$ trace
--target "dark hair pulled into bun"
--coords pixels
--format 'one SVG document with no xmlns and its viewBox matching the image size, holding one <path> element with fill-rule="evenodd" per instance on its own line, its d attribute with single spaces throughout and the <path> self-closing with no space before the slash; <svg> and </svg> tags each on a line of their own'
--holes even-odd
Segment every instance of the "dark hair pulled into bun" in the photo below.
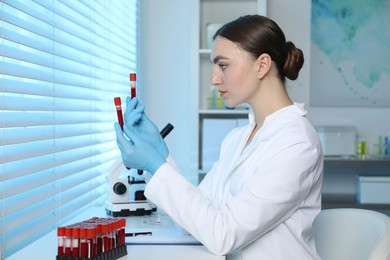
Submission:
<svg viewBox="0 0 390 260">
<path fill-rule="evenodd" d="M 287 41 L 286 44 L 288 52 L 287 55 L 285 62 L 283 66 L 283 75 L 288 78 L 288 79 L 293 80 L 297 79 L 299 72 L 303 65 L 304 61 L 303 53 L 301 49 L 297 48 L 296 47 L 291 41 Z"/>
</svg>

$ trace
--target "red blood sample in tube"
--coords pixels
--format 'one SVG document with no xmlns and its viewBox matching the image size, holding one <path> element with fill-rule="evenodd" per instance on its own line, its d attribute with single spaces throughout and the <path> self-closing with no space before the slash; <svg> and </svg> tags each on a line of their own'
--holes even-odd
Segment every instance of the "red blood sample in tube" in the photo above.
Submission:
<svg viewBox="0 0 390 260">
<path fill-rule="evenodd" d="M 58 256 L 64 256 L 64 248 L 65 232 L 65 228 L 63 227 L 58 227 L 57 231 L 58 241 Z"/>
<path fill-rule="evenodd" d="M 87 229 L 83 227 L 84 228 L 80 228 L 80 256 L 81 258 L 85 258 L 89 256 L 89 251 L 87 237 Z"/>
<path fill-rule="evenodd" d="M 125 244 L 125 231 L 126 223 L 126 219 L 121 219 L 120 222 L 120 246 L 124 246 Z"/>
<path fill-rule="evenodd" d="M 109 227 L 108 234 L 108 241 L 110 250 L 113 250 L 115 247 L 115 241 L 114 224 L 113 220 L 109 219 L 107 225 L 108 223 L 108 229 Z"/>
<path fill-rule="evenodd" d="M 72 247 L 72 253 L 73 257 L 79 257 L 79 228 L 77 227 L 73 227 L 72 230 L 72 243 L 71 241 Z"/>
<path fill-rule="evenodd" d="M 116 97 L 115 96 L 114 101 L 116 108 L 117 113 L 118 121 L 123 131 L 123 127 L 124 123 L 122 114 L 121 101 L 120 97 Z"/>
<path fill-rule="evenodd" d="M 91 246 L 91 257 L 93 257 L 97 256 L 97 240 L 98 230 L 96 225 L 92 227 L 90 227 L 87 231 L 87 237 L 89 242 Z"/>
<path fill-rule="evenodd" d="M 98 230 L 98 234 L 96 239 L 97 253 L 98 254 L 102 253 L 103 251 L 103 243 L 102 228 L 103 230 L 102 226 L 103 226 L 101 222 L 101 221 L 99 222 L 97 226 Z"/>
<path fill-rule="evenodd" d="M 130 73 L 130 80 L 131 94 L 131 98 L 137 97 L 136 96 L 136 73 Z"/>
<path fill-rule="evenodd" d="M 102 223 L 102 235 L 101 233 L 102 239 L 102 244 L 103 252 L 107 252 L 111 250 L 111 241 L 109 239 L 109 224 L 107 223 Z"/>
<path fill-rule="evenodd" d="M 121 246 L 121 242 L 120 231 L 121 226 L 120 226 L 121 224 L 120 219 L 117 219 L 115 222 L 115 241 L 116 247 L 117 247 Z"/>
<path fill-rule="evenodd" d="M 65 251 L 65 256 L 72 256 L 72 250 L 71 246 L 72 236 L 72 229 L 69 227 L 65 227 L 65 239 L 64 244 L 65 248 L 64 253 Z"/>
</svg>

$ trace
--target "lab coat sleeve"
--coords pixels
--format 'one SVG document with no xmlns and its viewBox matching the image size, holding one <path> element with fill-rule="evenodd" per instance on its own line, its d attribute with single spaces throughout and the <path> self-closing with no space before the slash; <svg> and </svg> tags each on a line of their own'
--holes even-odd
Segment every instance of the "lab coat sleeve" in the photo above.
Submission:
<svg viewBox="0 0 390 260">
<path fill-rule="evenodd" d="M 179 169 L 173 157 L 169 154 L 166 161 L 174 168 L 178 171 L 179 171 Z"/>
<path fill-rule="evenodd" d="M 166 162 L 172 166 L 172 167 L 176 169 L 175 170 L 179 171 L 178 167 L 175 161 L 171 155 L 169 154 L 166 160 Z M 145 182 L 148 183 L 152 177 L 153 175 L 148 172 L 145 175 Z"/>
<path fill-rule="evenodd" d="M 194 186 L 190 183 L 173 167 L 168 163 L 163 164 L 155 174 L 146 187 L 145 196 L 171 216 L 174 221 L 188 231 L 213 253 L 219 255 L 225 255 L 243 247 L 262 236 L 288 219 L 300 205 L 318 177 L 311 174 L 316 166 L 318 159 L 318 154 L 314 146 L 307 143 L 295 143 L 273 155 L 266 163 L 253 169 L 253 174 L 245 180 L 243 186 L 235 196 L 231 196 L 221 207 L 217 207 Z"/>
</svg>

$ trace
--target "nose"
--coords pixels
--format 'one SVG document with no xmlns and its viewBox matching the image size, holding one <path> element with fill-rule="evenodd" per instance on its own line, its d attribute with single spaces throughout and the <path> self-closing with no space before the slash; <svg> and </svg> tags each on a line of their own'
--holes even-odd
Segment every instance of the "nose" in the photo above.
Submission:
<svg viewBox="0 0 390 260">
<path fill-rule="evenodd" d="M 218 73 L 215 68 L 215 65 L 214 67 L 211 74 L 211 85 L 220 85 L 222 83 L 222 79 L 221 78 L 218 74 Z"/>
</svg>

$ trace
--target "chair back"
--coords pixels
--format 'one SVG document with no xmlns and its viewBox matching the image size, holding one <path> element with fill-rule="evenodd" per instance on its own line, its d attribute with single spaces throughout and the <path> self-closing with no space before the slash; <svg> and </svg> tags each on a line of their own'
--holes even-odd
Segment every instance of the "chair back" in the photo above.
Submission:
<svg viewBox="0 0 390 260">
<path fill-rule="evenodd" d="M 390 260 L 390 219 L 387 215 L 371 210 L 351 208 L 343 208 L 339 209 L 328 209 L 322 210 L 315 220 L 313 226 L 313 233 L 316 244 L 317 250 L 323 260 Z"/>
</svg>

